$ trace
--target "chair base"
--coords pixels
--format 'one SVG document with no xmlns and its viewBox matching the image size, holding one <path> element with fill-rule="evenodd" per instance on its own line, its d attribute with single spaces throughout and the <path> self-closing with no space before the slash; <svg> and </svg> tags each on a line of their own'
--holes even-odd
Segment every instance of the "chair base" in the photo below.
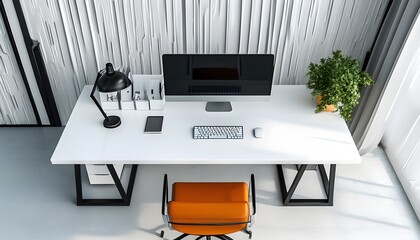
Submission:
<svg viewBox="0 0 420 240">
<path fill-rule="evenodd" d="M 212 236 L 200 236 L 197 238 L 195 239 L 197 240 L 202 239 L 200 238 L 206 237 L 206 240 L 211 240 L 211 237 L 215 237 L 222 240 L 233 240 L 233 239 L 225 235 L 216 235 Z"/>
<path fill-rule="evenodd" d="M 233 240 L 233 239 L 226 235 L 202 235 L 197 237 L 196 240 L 199 240 L 205 237 L 206 237 L 206 240 L 211 240 L 211 237 L 214 237 L 218 239 L 225 240 Z M 190 235 L 184 233 L 173 240 L 180 240 Z M 244 233 L 245 232 L 249 235 L 249 239 L 253 238 L 252 237 L 252 232 L 249 230 L 244 229 Z M 165 237 L 164 236 L 164 232 L 165 231 L 161 230 L 160 235 L 161 238 Z"/>
<path fill-rule="evenodd" d="M 233 240 L 233 239 L 226 235 L 202 235 L 204 236 L 199 236 L 195 239 L 198 240 L 199 240 L 205 237 L 206 240 L 211 240 L 211 237 L 214 237 L 218 239 L 225 240 Z M 173 240 L 180 240 L 186 237 L 187 236 L 189 236 L 189 234 L 183 234 Z"/>
</svg>

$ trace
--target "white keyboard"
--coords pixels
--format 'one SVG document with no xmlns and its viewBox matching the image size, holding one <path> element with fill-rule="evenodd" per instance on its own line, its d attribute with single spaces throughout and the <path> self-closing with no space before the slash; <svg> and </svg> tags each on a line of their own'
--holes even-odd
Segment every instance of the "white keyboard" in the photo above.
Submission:
<svg viewBox="0 0 420 240">
<path fill-rule="evenodd" d="M 194 126 L 193 129 L 193 138 L 196 139 L 243 139 L 243 126 Z"/>
</svg>

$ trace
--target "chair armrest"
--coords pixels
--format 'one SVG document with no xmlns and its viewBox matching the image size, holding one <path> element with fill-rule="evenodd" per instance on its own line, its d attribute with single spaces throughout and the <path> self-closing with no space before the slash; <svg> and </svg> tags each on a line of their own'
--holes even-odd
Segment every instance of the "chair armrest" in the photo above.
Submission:
<svg viewBox="0 0 420 240">
<path fill-rule="evenodd" d="M 252 208 L 253 209 L 250 209 L 249 223 L 247 226 L 246 230 L 250 235 L 250 239 L 252 235 L 252 234 L 250 230 L 248 229 L 255 223 L 256 211 L 256 202 L 255 183 L 255 179 L 254 174 L 251 174 L 251 177 L 249 185 L 248 196 L 248 203 L 249 201 Z M 251 201 L 250 199 L 251 197 Z"/>
<path fill-rule="evenodd" d="M 251 174 L 250 186 L 250 190 L 252 201 L 252 211 L 251 215 L 255 215 L 256 213 L 256 201 L 255 184 L 255 179 L 254 174 Z"/>
<path fill-rule="evenodd" d="M 167 214 L 168 195 L 168 185 L 167 174 L 165 174 L 164 177 L 163 187 L 162 196 L 162 204 L 161 211 L 163 220 L 166 226 L 168 226 L 171 230 L 171 226 L 169 223 L 169 217 Z"/>
<path fill-rule="evenodd" d="M 168 200 L 168 185 L 167 174 L 165 174 L 164 177 L 163 187 L 162 196 L 162 207 L 161 209 L 162 215 L 166 215 L 166 212 Z"/>
</svg>

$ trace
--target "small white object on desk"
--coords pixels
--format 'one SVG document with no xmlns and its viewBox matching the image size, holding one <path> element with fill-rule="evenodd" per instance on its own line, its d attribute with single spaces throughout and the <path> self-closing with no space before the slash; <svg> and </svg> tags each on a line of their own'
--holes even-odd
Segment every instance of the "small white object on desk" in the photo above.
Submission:
<svg viewBox="0 0 420 240">
<path fill-rule="evenodd" d="M 260 127 L 256 127 L 258 128 L 254 128 L 253 133 L 255 138 L 263 138 L 264 136 L 264 129 Z"/>
</svg>

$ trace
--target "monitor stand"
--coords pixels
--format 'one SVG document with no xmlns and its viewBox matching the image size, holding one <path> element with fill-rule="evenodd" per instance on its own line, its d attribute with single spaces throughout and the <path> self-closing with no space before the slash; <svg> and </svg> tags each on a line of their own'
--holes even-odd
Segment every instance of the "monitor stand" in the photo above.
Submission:
<svg viewBox="0 0 420 240">
<path fill-rule="evenodd" d="M 208 112 L 231 112 L 232 110 L 232 106 L 230 102 L 207 102 L 205 110 Z"/>
</svg>

